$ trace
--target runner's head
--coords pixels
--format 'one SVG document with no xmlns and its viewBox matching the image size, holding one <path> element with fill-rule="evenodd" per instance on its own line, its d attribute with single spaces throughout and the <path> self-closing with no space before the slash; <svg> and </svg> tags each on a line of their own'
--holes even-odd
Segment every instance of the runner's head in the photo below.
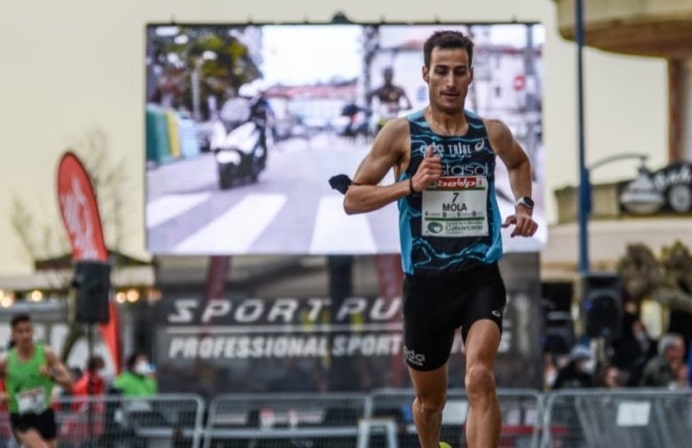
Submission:
<svg viewBox="0 0 692 448">
<path fill-rule="evenodd" d="M 473 79 L 472 63 L 473 51 L 473 42 L 462 33 L 457 31 L 438 31 L 431 35 L 424 44 L 424 64 L 422 71 L 424 81 L 428 84 L 430 103 L 432 108 L 448 114 L 460 114 L 463 110 L 465 100 L 469 86 Z"/>
<path fill-rule="evenodd" d="M 451 30 L 435 31 L 424 43 L 424 66 L 430 68 L 432 61 L 434 50 L 463 50 L 467 52 L 469 66 L 471 66 L 473 57 L 473 50 L 474 44 L 470 39 L 461 32 Z"/>
<path fill-rule="evenodd" d="M 28 314 L 22 313 L 14 316 L 11 320 L 11 337 L 16 347 L 21 348 L 25 348 L 31 346 L 33 343 L 33 327 L 30 316 Z"/>
<path fill-rule="evenodd" d="M 383 77 L 385 85 L 389 85 L 388 86 L 392 85 L 393 79 L 393 75 L 394 75 L 392 67 L 388 67 L 383 70 Z"/>
</svg>

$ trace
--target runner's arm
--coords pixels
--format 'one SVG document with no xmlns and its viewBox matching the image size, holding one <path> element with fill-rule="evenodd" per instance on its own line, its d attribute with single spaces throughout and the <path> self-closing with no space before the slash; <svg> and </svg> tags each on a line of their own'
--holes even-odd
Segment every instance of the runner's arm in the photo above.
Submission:
<svg viewBox="0 0 692 448">
<path fill-rule="evenodd" d="M 498 120 L 487 120 L 486 126 L 491 144 L 496 153 L 504 163 L 508 171 L 510 183 L 515 199 L 525 196 L 531 197 L 532 193 L 531 167 L 529 159 L 524 150 L 514 138 L 510 130 L 506 124 Z M 532 210 L 522 207 L 522 211 L 529 215 L 532 215 Z"/>
<path fill-rule="evenodd" d="M 6 355 L 2 355 L 0 358 L 0 381 L 5 381 L 6 377 L 7 359 Z M 8 399 L 8 395 L 4 386 L 0 392 L 0 404 L 6 403 Z"/>
<path fill-rule="evenodd" d="M 391 121 L 379 132 L 370 151 L 362 161 L 357 170 L 352 183 L 346 192 L 344 200 L 344 209 L 348 215 L 369 212 L 381 208 L 398 199 L 407 196 L 411 193 L 408 179 L 384 186 L 378 185 L 390 169 L 400 164 L 405 153 L 405 143 L 409 134 L 408 121 L 402 118 Z"/>
<path fill-rule="evenodd" d="M 51 349 L 47 348 L 46 347 L 45 354 L 53 381 L 65 389 L 71 389 L 73 382 L 73 380 L 70 373 L 65 366 Z"/>
</svg>

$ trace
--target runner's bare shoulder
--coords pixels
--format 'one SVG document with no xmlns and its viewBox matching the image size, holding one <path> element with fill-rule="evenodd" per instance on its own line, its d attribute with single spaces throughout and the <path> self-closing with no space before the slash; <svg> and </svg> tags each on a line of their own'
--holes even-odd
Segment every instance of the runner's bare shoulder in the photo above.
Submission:
<svg viewBox="0 0 692 448">
<path fill-rule="evenodd" d="M 377 135 L 375 145 L 383 145 L 397 152 L 403 152 L 407 151 L 410 134 L 409 120 L 405 117 L 397 117 L 388 122 L 380 131 Z"/>
<path fill-rule="evenodd" d="M 493 118 L 485 118 L 483 120 L 491 145 L 496 153 L 512 146 L 513 142 L 513 137 L 510 129 L 503 121 Z"/>
</svg>

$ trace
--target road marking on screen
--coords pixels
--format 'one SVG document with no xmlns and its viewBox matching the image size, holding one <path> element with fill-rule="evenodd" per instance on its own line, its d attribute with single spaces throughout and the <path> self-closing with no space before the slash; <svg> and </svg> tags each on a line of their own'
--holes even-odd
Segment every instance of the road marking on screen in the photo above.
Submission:
<svg viewBox="0 0 692 448">
<path fill-rule="evenodd" d="M 167 195 L 154 200 L 147 205 L 146 212 L 146 224 L 148 228 L 152 228 L 186 212 L 199 204 L 204 202 L 211 197 L 211 193 L 195 193 L 191 194 L 179 194 Z"/>
<path fill-rule="evenodd" d="M 283 207 L 287 199 L 285 194 L 249 194 L 236 205 L 212 222 L 192 234 L 175 247 L 174 253 L 240 254 L 246 253 L 255 241 L 273 220 Z"/>
<path fill-rule="evenodd" d="M 309 253 L 315 254 L 336 253 L 347 253 L 351 254 L 362 253 L 376 253 L 376 245 L 369 225 L 368 218 L 365 214 L 347 216 L 343 209 L 343 196 L 324 196 L 320 201 Z"/>
</svg>

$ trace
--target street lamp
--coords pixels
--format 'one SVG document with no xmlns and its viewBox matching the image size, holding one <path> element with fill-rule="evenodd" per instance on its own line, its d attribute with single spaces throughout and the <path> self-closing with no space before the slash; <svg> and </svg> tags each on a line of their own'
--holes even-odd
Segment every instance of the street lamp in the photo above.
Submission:
<svg viewBox="0 0 692 448">
<path fill-rule="evenodd" d="M 663 195 L 655 189 L 649 170 L 645 167 L 645 162 L 648 156 L 641 154 L 621 154 L 606 158 L 595 163 L 589 169 L 585 162 L 584 102 L 583 71 L 584 26 L 583 13 L 583 0 L 575 0 L 575 40 L 577 44 L 577 67 L 578 147 L 579 172 L 578 205 L 577 213 L 578 217 L 579 253 L 578 267 L 579 273 L 584 278 L 590 271 L 588 223 L 591 210 L 591 193 L 590 172 L 599 167 L 612 162 L 625 159 L 638 158 L 642 161 L 639 170 L 639 176 L 628 188 L 621 198 L 622 205 L 629 211 L 639 213 L 652 213 L 660 209 L 664 201 Z"/>
<path fill-rule="evenodd" d="M 578 218 L 579 240 L 579 261 L 578 266 L 580 274 L 585 275 L 590 270 L 588 247 L 588 220 L 590 209 L 590 187 L 588 177 L 588 172 L 585 163 L 584 109 L 583 88 L 583 57 L 584 35 L 583 12 L 583 0 L 575 0 L 575 38 L 577 45 L 577 68 L 578 132 L 579 184 Z"/>
</svg>

